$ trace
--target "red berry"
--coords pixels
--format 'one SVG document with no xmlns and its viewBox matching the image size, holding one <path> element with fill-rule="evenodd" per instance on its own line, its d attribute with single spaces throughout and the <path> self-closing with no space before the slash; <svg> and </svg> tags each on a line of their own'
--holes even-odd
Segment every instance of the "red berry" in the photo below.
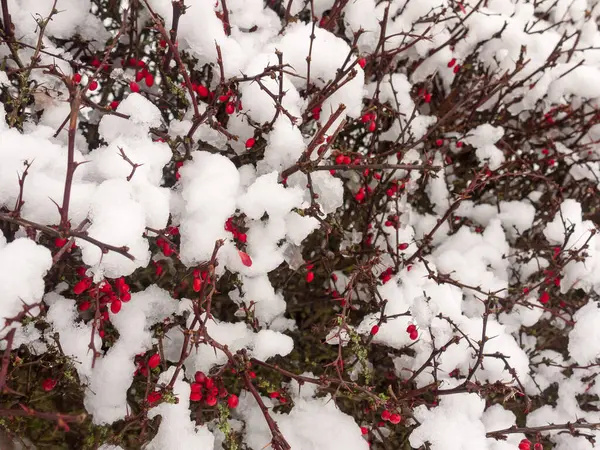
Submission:
<svg viewBox="0 0 600 450">
<path fill-rule="evenodd" d="M 81 279 L 78 283 L 77 282 L 73 288 L 73 292 L 77 295 L 79 295 L 86 291 L 92 285 L 92 281 L 91 278 L 86 278 L 82 280 Z"/>
<path fill-rule="evenodd" d="M 415 331 L 416 331 L 416 326 L 413 324 L 409 324 L 411 325 L 408 325 L 406 329 L 407 333 L 409 333 L 409 334 Z"/>
<path fill-rule="evenodd" d="M 200 384 L 204 384 L 207 380 L 207 378 L 205 374 L 201 371 L 197 371 L 195 374 L 195 379 L 196 383 Z"/>
<path fill-rule="evenodd" d="M 543 445 L 539 442 L 534 445 L 534 450 L 543 450 Z"/>
<path fill-rule="evenodd" d="M 111 306 L 110 308 L 112 313 L 115 314 L 116 314 L 121 310 L 122 304 L 121 300 L 117 299 L 115 299 L 111 302 Z"/>
<path fill-rule="evenodd" d="M 202 398 L 202 394 L 200 391 L 196 391 L 192 390 L 190 394 L 190 401 L 195 402 L 199 402 Z"/>
<path fill-rule="evenodd" d="M 154 83 L 154 75 L 150 73 L 147 73 L 145 76 L 144 80 L 145 82 L 148 87 L 152 87 Z"/>
<path fill-rule="evenodd" d="M 148 360 L 148 367 L 151 369 L 158 367 L 161 361 L 160 356 L 158 353 L 154 353 Z"/>
<path fill-rule="evenodd" d="M 410 332 L 409 337 L 412 340 L 417 340 L 418 338 L 418 333 L 415 329 L 413 332 Z"/>
<path fill-rule="evenodd" d="M 280 396 L 279 392 L 275 391 L 273 393 L 272 391 L 269 395 L 270 398 L 273 399 L 279 398 Z"/>
<path fill-rule="evenodd" d="M 519 450 L 530 450 L 531 443 L 528 439 L 524 439 L 522 440 L 521 440 L 518 446 Z"/>
<path fill-rule="evenodd" d="M 365 69 L 364 68 L 366 65 L 366 59 L 364 58 L 359 58 L 358 60 L 358 64 L 361 68 Z"/>
<path fill-rule="evenodd" d="M 448 67 L 450 68 L 454 66 L 456 63 L 456 58 L 452 58 L 448 63 Z"/>
<path fill-rule="evenodd" d="M 110 103 L 110 107 L 112 110 L 116 110 L 118 107 L 120 103 L 120 102 L 115 100 Z"/>
<path fill-rule="evenodd" d="M 193 290 L 196 292 L 200 292 L 202 284 L 202 281 L 199 279 L 201 278 L 194 278 L 193 283 Z"/>
<path fill-rule="evenodd" d="M 75 73 L 72 78 L 73 82 L 77 84 L 79 84 L 80 83 L 82 78 L 81 74 L 77 73 Z"/>
<path fill-rule="evenodd" d="M 196 89 L 197 94 L 201 97 L 207 97 L 209 94 L 209 89 L 202 85 L 198 85 Z"/>
<path fill-rule="evenodd" d="M 238 252 L 243 265 L 244 264 L 247 268 L 248 267 L 252 266 L 252 260 L 250 256 L 246 253 L 241 251 L 238 251 Z"/>
<path fill-rule="evenodd" d="M 233 102 L 228 102 L 225 108 L 225 112 L 229 115 L 233 114 L 235 111 L 235 106 Z"/>
<path fill-rule="evenodd" d="M 238 241 L 241 243 L 246 243 L 247 241 L 247 237 L 246 233 L 239 233 L 237 237 Z"/>
<path fill-rule="evenodd" d="M 456 147 L 458 148 L 462 148 L 464 144 L 463 143 L 462 141 L 457 141 L 456 143 Z"/>
<path fill-rule="evenodd" d="M 461 68 L 461 66 L 460 65 L 456 65 L 453 70 L 453 71 L 455 74 L 459 72 Z"/>
<path fill-rule="evenodd" d="M 167 41 L 163 39 L 162 38 L 159 42 L 159 46 L 162 48 L 166 48 L 167 46 Z"/>
<path fill-rule="evenodd" d="M 254 138 L 250 138 L 246 141 L 245 146 L 248 149 L 252 148 L 255 144 L 256 140 Z"/>
<path fill-rule="evenodd" d="M 115 282 L 115 284 L 117 288 L 120 293 L 129 292 L 130 288 L 126 281 L 124 277 L 119 277 Z"/>
<path fill-rule="evenodd" d="M 54 242 L 56 247 L 61 248 L 68 242 L 68 239 L 64 238 L 55 238 L 55 240 Z"/>
<path fill-rule="evenodd" d="M 91 63 L 91 65 L 95 68 L 96 68 L 100 67 L 101 63 L 101 61 L 96 58 L 95 57 Z"/>
<path fill-rule="evenodd" d="M 373 119 L 369 124 L 368 129 L 369 132 L 374 132 L 376 129 L 376 123 Z"/>
<path fill-rule="evenodd" d="M 396 413 L 392 413 L 389 420 L 392 424 L 396 424 L 400 423 L 401 419 L 401 415 Z"/>
<path fill-rule="evenodd" d="M 545 304 L 549 303 L 550 297 L 549 293 L 545 291 L 545 292 L 542 293 L 539 299 L 540 303 Z"/>
<path fill-rule="evenodd" d="M 321 108 L 322 110 L 321 106 L 315 106 L 311 111 L 312 116 L 315 120 L 319 120 L 320 118 Z"/>
<path fill-rule="evenodd" d="M 379 327 L 378 325 L 374 325 L 371 329 L 370 334 L 372 335 L 376 335 L 379 331 Z"/>
<path fill-rule="evenodd" d="M 209 406 L 215 406 L 217 403 L 217 398 L 215 395 L 211 395 L 206 398 L 206 404 Z"/>
<path fill-rule="evenodd" d="M 407 249 L 409 245 L 408 243 L 402 243 L 398 245 L 398 249 L 402 251 Z"/>
<path fill-rule="evenodd" d="M 91 91 L 95 91 L 98 87 L 98 82 L 96 80 L 92 80 L 89 85 L 89 90 Z"/>
<path fill-rule="evenodd" d="M 314 272 L 311 271 L 306 274 L 306 281 L 307 283 L 311 283 L 314 279 Z"/>
<path fill-rule="evenodd" d="M 424 98 L 425 103 L 430 103 L 432 98 L 432 95 L 430 93 L 426 93 L 423 98 Z"/>
<path fill-rule="evenodd" d="M 202 385 L 199 383 L 192 383 L 190 386 L 192 392 L 201 392 L 202 390 Z"/>
<path fill-rule="evenodd" d="M 135 93 L 136 93 L 140 92 L 140 88 L 138 84 L 135 82 L 130 82 L 129 86 L 131 91 Z"/>
<path fill-rule="evenodd" d="M 436 145 L 436 146 L 441 147 L 443 145 L 443 141 L 442 139 L 438 139 L 435 141 Z"/>
<path fill-rule="evenodd" d="M 79 310 L 83 312 L 88 310 L 91 306 L 91 303 L 87 300 L 79 304 Z"/>
<path fill-rule="evenodd" d="M 365 427 L 361 427 L 360 430 L 361 430 L 361 434 L 364 435 L 368 434 L 369 431 L 368 428 Z"/>
<path fill-rule="evenodd" d="M 42 381 L 42 386 L 43 390 L 47 392 L 52 391 L 55 387 L 57 383 L 57 380 L 50 378 L 49 378 Z"/>
<path fill-rule="evenodd" d="M 145 71 L 138 71 L 136 74 L 135 78 L 136 82 L 140 82 L 145 77 L 146 73 Z"/>
<path fill-rule="evenodd" d="M 231 395 L 230 395 L 227 401 L 229 408 L 234 409 L 238 406 L 239 402 L 239 399 L 237 395 L 233 394 Z"/>
<path fill-rule="evenodd" d="M 391 417 L 391 415 L 390 411 L 386 410 L 384 410 L 381 414 L 381 418 L 385 421 L 389 420 Z"/>
<path fill-rule="evenodd" d="M 152 404 L 157 402 L 161 400 L 162 398 L 162 393 L 160 392 L 152 392 L 148 394 L 147 399 L 148 403 Z"/>
</svg>

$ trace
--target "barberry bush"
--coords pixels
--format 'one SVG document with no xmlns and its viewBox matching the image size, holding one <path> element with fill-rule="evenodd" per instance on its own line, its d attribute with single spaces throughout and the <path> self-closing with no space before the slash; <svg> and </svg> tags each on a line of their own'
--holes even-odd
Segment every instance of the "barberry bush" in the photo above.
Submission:
<svg viewBox="0 0 600 450">
<path fill-rule="evenodd" d="M 589 0 L 0 0 L 0 423 L 2 448 L 70 449 L 385 450 L 585 450 L 593 448 L 600 432 L 600 300 L 600 195 L 600 2 Z"/>
</svg>

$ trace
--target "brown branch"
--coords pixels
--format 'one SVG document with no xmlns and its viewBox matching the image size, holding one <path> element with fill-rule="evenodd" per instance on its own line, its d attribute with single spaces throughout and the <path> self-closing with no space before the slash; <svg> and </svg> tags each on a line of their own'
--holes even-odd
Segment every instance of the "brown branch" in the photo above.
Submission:
<svg viewBox="0 0 600 450">
<path fill-rule="evenodd" d="M 362 170 L 366 169 L 381 170 L 389 170 L 393 169 L 402 170 L 415 170 L 438 171 L 442 168 L 438 166 L 403 164 L 368 164 L 339 164 L 323 165 L 312 168 L 313 171 L 332 170 Z"/>
<path fill-rule="evenodd" d="M 140 164 L 132 162 L 130 158 L 125 154 L 124 150 L 120 147 L 119 148 L 121 158 L 130 164 L 132 168 L 131 172 L 126 178 L 127 181 L 131 181 L 135 173 L 137 168 L 143 166 L 143 164 Z"/>
<path fill-rule="evenodd" d="M 248 371 L 243 371 L 244 380 L 244 384 L 246 388 L 252 395 L 259 407 L 266 421 L 271 433 L 272 437 L 271 445 L 274 450 L 291 450 L 291 447 L 279 429 L 278 425 L 271 416 L 267 407 L 264 403 L 261 397 L 253 383 Z"/>
<path fill-rule="evenodd" d="M 487 432 L 485 437 L 504 440 L 508 434 L 514 434 L 518 433 L 531 434 L 548 431 L 554 431 L 567 430 L 572 433 L 575 429 L 586 429 L 595 430 L 600 429 L 600 423 L 588 423 L 579 421 L 575 422 L 569 422 L 562 424 L 552 424 L 544 426 L 534 427 L 519 427 L 515 426 L 500 430 Z"/>
<path fill-rule="evenodd" d="M 222 20 L 224 28 L 225 34 L 228 36 L 232 35 L 231 34 L 231 27 L 229 21 L 229 12 L 227 7 L 226 0 L 221 0 L 222 8 Z"/>
<path fill-rule="evenodd" d="M 184 78 L 187 89 L 191 98 L 194 111 L 194 120 L 201 116 L 200 115 L 198 103 L 196 97 L 187 69 L 182 60 L 178 49 L 175 42 L 171 39 L 170 34 L 166 30 L 157 14 L 154 11 L 149 4 L 147 0 L 143 0 L 145 5 L 149 11 L 155 25 L 166 42 L 176 61 L 179 68 L 180 72 Z M 174 4 L 179 2 L 173 2 Z"/>
<path fill-rule="evenodd" d="M 77 128 L 77 122 L 79 110 L 79 106 L 81 102 L 82 93 L 79 87 L 74 87 L 71 99 L 71 110 L 69 122 L 68 139 L 67 169 L 64 189 L 62 206 L 60 208 L 61 219 L 60 224 L 60 229 L 64 231 L 69 230 L 69 210 L 72 185 L 74 173 L 79 164 L 74 160 L 75 156 L 75 143 Z"/>
<path fill-rule="evenodd" d="M 346 108 L 344 104 L 340 104 L 338 108 L 329 118 L 325 125 L 316 133 L 308 147 L 302 155 L 297 163 L 291 167 L 283 171 L 280 176 L 280 179 L 285 179 L 296 172 L 300 170 L 305 163 L 310 161 L 310 158 L 316 146 L 325 141 L 325 134 Z M 338 131 L 344 124 L 343 120 L 338 127 Z"/>
<path fill-rule="evenodd" d="M 45 420 L 50 420 L 58 422 L 59 426 L 64 427 L 63 424 L 70 423 L 82 423 L 88 415 L 84 413 L 74 415 L 36 411 L 21 404 L 21 409 L 0 409 L 0 417 L 24 417 L 31 416 Z"/>
<path fill-rule="evenodd" d="M 14 41 L 14 27 L 8 7 L 8 0 L 1 0 L 2 7 L 3 23 L 4 29 L 4 33 L 8 46 Z"/>
<path fill-rule="evenodd" d="M 6 342 L 6 347 L 3 354 L 2 359 L 2 365 L 0 371 L 0 393 L 3 392 L 6 385 L 6 379 L 10 362 L 10 355 L 12 348 L 14 337 L 16 331 L 15 327 L 8 332 L 8 333 L 4 339 Z"/>
<path fill-rule="evenodd" d="M 173 1 L 172 3 L 173 11 L 172 24 L 171 28 L 169 32 L 170 40 L 173 44 L 177 42 L 177 36 L 180 16 L 185 12 L 185 7 L 184 0 L 180 0 L 178 1 Z M 173 55 L 173 47 L 169 45 L 165 58 L 163 66 L 163 71 L 166 72 L 168 71 L 170 62 Z"/>
<path fill-rule="evenodd" d="M 29 227 L 40 231 L 55 237 L 75 237 L 91 243 L 95 245 L 101 249 L 102 253 L 108 253 L 108 251 L 112 251 L 122 255 L 133 261 L 135 260 L 135 257 L 129 253 L 129 248 L 125 246 L 119 247 L 104 243 L 91 237 L 85 232 L 80 232 L 73 230 L 60 230 L 25 219 L 13 217 L 9 214 L 5 213 L 0 213 L 0 221 L 4 221 L 25 227 Z"/>
</svg>

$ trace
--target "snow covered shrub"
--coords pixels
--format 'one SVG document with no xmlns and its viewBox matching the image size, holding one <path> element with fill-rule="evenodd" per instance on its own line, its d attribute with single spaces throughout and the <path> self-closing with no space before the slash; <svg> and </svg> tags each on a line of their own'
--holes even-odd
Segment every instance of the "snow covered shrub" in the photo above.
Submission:
<svg viewBox="0 0 600 450">
<path fill-rule="evenodd" d="M 460 450 L 588 450 L 600 435 L 600 256 L 600 32 L 600 1 L 581 0 L 0 0 L 0 392 L 0 439 L 23 448 L 58 449 L 330 450 L 403 449 Z"/>
</svg>

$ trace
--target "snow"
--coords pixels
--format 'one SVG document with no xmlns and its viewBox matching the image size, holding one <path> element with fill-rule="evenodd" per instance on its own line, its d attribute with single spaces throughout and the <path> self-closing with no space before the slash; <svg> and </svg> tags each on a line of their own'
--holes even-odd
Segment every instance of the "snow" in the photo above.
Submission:
<svg viewBox="0 0 600 450">
<path fill-rule="evenodd" d="M 599 328 L 597 325 L 600 318 L 600 310 L 596 302 L 590 302 L 578 310 L 574 316 L 575 325 L 569 334 L 569 340 L 568 349 L 570 355 L 577 364 L 583 366 L 594 363 L 600 355 L 600 346 L 598 345 L 600 334 Z"/>
<path fill-rule="evenodd" d="M 141 204 L 134 197 L 133 187 L 125 180 L 113 179 L 105 181 L 99 185 L 91 199 L 89 214 L 92 224 L 87 231 L 90 236 L 102 242 L 118 247 L 126 246 L 129 252 L 135 259 L 131 260 L 120 254 L 113 252 L 103 254 L 99 247 L 85 240 L 77 239 L 77 244 L 82 250 L 82 256 L 84 263 L 112 278 L 129 275 L 138 267 L 145 267 L 150 261 L 149 242 L 142 236 L 145 231 L 146 224 L 144 210 Z M 117 228 L 114 223 L 120 223 Z"/>
<path fill-rule="evenodd" d="M 172 314 L 176 309 L 176 304 L 167 292 L 155 286 L 149 286 L 146 290 L 132 294 L 130 302 L 123 303 L 120 313 L 112 315 L 111 320 L 119 333 L 119 338 L 107 353 L 97 361 L 90 378 L 89 388 L 86 392 L 85 405 L 87 410 L 91 413 L 95 424 L 110 424 L 117 420 L 123 419 L 128 413 L 127 392 L 131 385 L 136 367 L 133 360 L 136 355 L 144 352 L 151 348 L 153 341 L 149 328 Z"/>
<path fill-rule="evenodd" d="M 52 326 L 53 331 L 58 334 L 60 345 L 64 354 L 72 359 L 79 376 L 82 381 L 87 384 L 92 376 L 92 366 L 93 354 L 90 350 L 89 346 L 91 341 L 92 331 L 92 325 L 78 322 L 78 316 L 76 304 L 73 300 L 64 297 L 55 293 L 50 293 L 45 296 L 44 301 L 51 305 L 47 315 L 47 320 Z M 98 334 L 98 330 L 94 331 L 94 345 L 97 349 L 101 348 L 102 340 Z"/>
<path fill-rule="evenodd" d="M 0 234 L 0 286 L 2 286 L 2 302 L 0 302 L 0 320 L 4 326 L 7 319 L 15 318 L 22 310 L 24 305 L 32 305 L 41 301 L 44 293 L 44 282 L 43 278 L 52 265 L 52 259 L 49 250 L 27 238 L 19 238 L 7 244 L 4 236 Z M 19 325 L 17 323 L 1 330 L 0 336 L 5 336 L 9 329 Z"/>
<path fill-rule="evenodd" d="M 368 443 L 362 439 L 360 429 L 353 419 L 339 410 L 329 396 L 311 399 L 309 387 L 303 387 L 301 392 L 307 390 L 306 397 L 295 395 L 293 408 L 290 414 L 272 413 L 273 418 L 277 421 L 280 430 L 293 450 L 305 450 L 339 448 L 351 450 L 365 450 L 369 448 Z M 249 394 L 245 393 L 240 398 L 240 405 L 237 410 L 247 424 L 245 437 L 247 443 L 252 450 L 260 450 L 271 440 L 270 433 L 260 410 Z M 268 406 L 272 405 L 272 400 L 263 397 L 263 402 Z M 291 391 L 297 393 L 297 389 Z"/>
<path fill-rule="evenodd" d="M 265 360 L 275 355 L 286 356 L 293 350 L 293 341 L 290 337 L 278 332 L 270 330 L 260 330 L 254 338 L 252 354 L 259 360 Z"/>
<path fill-rule="evenodd" d="M 477 394 L 459 394 L 442 398 L 435 409 L 429 410 L 424 406 L 420 406 L 414 409 L 413 413 L 416 420 L 421 424 L 411 434 L 409 439 L 410 445 L 414 448 L 418 448 L 428 442 L 430 443 L 432 450 L 472 450 L 486 448 L 485 426 L 481 421 L 481 417 L 484 411 L 485 403 Z M 462 430 L 458 434 L 456 430 Z"/>
<path fill-rule="evenodd" d="M 277 179 L 278 177 L 278 172 L 272 172 L 258 178 L 238 200 L 238 204 L 241 211 L 248 217 L 254 220 L 259 220 L 266 213 L 269 217 L 277 218 L 281 217 L 292 209 L 300 206 L 302 201 L 303 191 L 299 188 L 286 188 L 279 184 Z"/>
<path fill-rule="evenodd" d="M 183 380 L 183 375 L 180 371 L 173 387 L 173 394 L 178 400 L 176 404 L 162 403 L 149 411 L 148 417 L 153 418 L 159 415 L 162 419 L 157 434 L 149 443 L 147 447 L 150 450 L 161 450 L 167 448 L 210 450 L 214 445 L 214 437 L 206 425 L 197 427 L 191 420 L 189 411 L 190 405 L 189 395 L 191 390 L 189 384 Z M 160 375 L 159 383 L 168 383 L 174 374 L 176 368 L 172 367 Z"/>
<path fill-rule="evenodd" d="M 285 312 L 286 304 L 282 294 L 275 291 L 266 275 L 253 277 L 242 277 L 242 285 L 243 297 L 239 296 L 235 290 L 230 292 L 231 298 L 239 304 L 244 303 L 247 307 L 254 303 L 254 314 L 260 321 L 267 324 Z"/>
<path fill-rule="evenodd" d="M 400 401 L 409 446 L 437 450 L 505 450 L 517 448 L 524 434 L 509 434 L 506 440 L 487 439 L 486 433 L 517 424 L 512 403 L 491 401 L 484 388 L 493 384 L 504 395 L 544 396 L 547 389 L 556 388 L 556 400 L 518 417 L 531 427 L 583 419 L 600 423 L 597 407 L 583 408 L 580 399 L 600 395 L 596 364 L 600 356 L 600 249 L 595 202 L 600 184 L 600 128 L 597 110 L 600 104 L 599 2 L 580 0 L 537 1 L 513 0 L 420 0 L 284 1 L 291 18 L 262 0 L 227 0 L 230 35 L 223 26 L 225 2 L 206 0 L 193 1 L 179 19 L 177 46 L 194 65 L 192 74 L 213 93 L 231 88 L 239 109 L 225 117 L 221 100 L 199 99 L 197 117 L 189 93 L 163 92 L 164 81 L 176 87 L 183 79 L 163 80 L 160 70 L 154 86 L 133 94 L 126 85 L 136 76 L 133 68 L 121 65 L 122 51 L 107 54 L 111 72 L 99 77 L 101 93 L 89 93 L 76 118 L 81 125 L 72 136 L 58 129 L 70 115 L 73 68 L 90 81 L 89 57 L 99 58 L 115 34 L 113 19 L 100 20 L 95 0 L 60 0 L 40 42 L 43 52 L 35 56 L 40 19 L 48 17 L 51 2 L 7 0 L 16 39 L 25 44 L 14 49 L 1 45 L 0 212 L 3 216 L 0 240 L 0 348 L 7 347 L 7 333 L 14 328 L 13 350 L 25 345 L 35 357 L 60 353 L 74 365 L 85 396 L 84 407 L 95 425 L 110 426 L 137 413 L 136 356 L 160 349 L 163 364 L 152 372 L 150 389 L 163 390 L 183 360 L 172 387 L 175 401 L 164 401 L 149 408 L 147 418 L 163 418 L 147 449 L 214 449 L 226 438 L 216 419 L 193 420 L 190 383 L 196 371 L 221 375 L 248 356 L 293 371 L 305 364 L 297 308 L 305 301 L 332 308 L 326 322 L 317 316 L 310 331 L 324 345 L 369 352 L 371 344 L 382 350 L 394 375 L 421 388 L 453 389 L 468 379 L 482 390 L 441 395 L 437 405 Z M 365 437 L 356 418 L 341 411 L 332 393 L 294 380 L 273 385 L 259 378 L 254 384 L 261 396 L 279 386 L 291 395 L 289 409 L 279 410 L 275 399 L 260 397 L 293 450 L 365 449 L 394 432 L 387 424 Z M 98 284 L 130 276 L 131 299 L 99 321 L 116 333 L 107 336 L 79 306 L 92 295 L 72 291 L 79 266 Z M 228 422 L 249 449 L 264 449 L 272 435 L 256 399 L 232 376 L 241 403 Z M 373 169 L 384 181 L 356 170 L 312 170 L 311 165 L 329 165 L 339 152 L 366 162 L 379 157 L 389 164 L 433 164 L 443 170 Z M 71 183 L 65 239 L 80 226 L 75 248 L 62 252 L 55 239 L 65 201 L 69 148 L 77 165 Z M 592 448 L 583 437 L 543 431 L 556 450 Z M 209 271 L 215 282 L 202 294 L 189 290 L 193 270 Z M 327 140 L 344 121 L 343 138 L 315 145 L 314 138 L 343 104 L 344 110 L 323 135 Z M 163 51 L 153 42 L 136 50 L 155 73 Z M 379 376 L 381 367 L 371 360 L 342 374 L 359 383 L 368 370 Z M 157 232 L 167 230 L 176 247 L 172 256 L 156 252 Z M 163 0 L 147 1 L 170 28 L 174 4 Z M 25 122 L 9 126 L 17 98 L 26 99 Z M 20 67 L 36 56 L 42 68 L 29 72 L 25 97 Z M 382 203 L 371 211 L 354 197 L 361 188 Z M 376 113 L 376 134 L 360 119 L 367 111 Z M 260 74 L 279 63 L 279 55 L 287 71 L 269 77 Z M 224 228 L 231 217 L 242 226 L 245 238 Z M 194 339 L 182 360 L 185 324 Z M 147 8 L 139 8 L 139 27 L 152 20 Z M 114 115 L 101 112 L 113 99 L 121 101 Z M 335 24 L 319 25 L 340 4 Z M 168 270 L 162 279 L 155 273 L 157 260 Z M 561 337 L 559 350 L 546 337 L 554 333 Z M 352 302 L 343 310 L 338 297 L 347 295 Z M 402 188 L 395 194 L 382 193 L 394 183 Z M 319 274 L 312 283 L 304 277 L 310 269 Z M 84 52 L 63 43 L 84 42 Z M 551 293 L 547 305 L 540 302 L 541 292 Z M 206 295 L 212 295 L 212 311 L 207 313 Z M 131 36 L 125 33 L 117 47 L 128 44 Z M 476 178 L 477 190 L 463 190 Z M 11 320 L 28 312 L 23 324 Z M 283 180 L 287 168 L 299 169 Z M 308 109 L 321 107 L 320 118 Z M 106 443 L 101 450 L 121 450 Z M 90 343 L 101 353 L 94 359 Z M 256 137 L 253 149 L 244 143 Z"/>
<path fill-rule="evenodd" d="M 184 165 L 180 170 L 181 176 L 182 196 L 185 203 L 185 211 L 181 219 L 181 258 L 186 265 L 190 266 L 202 261 L 208 261 L 213 253 L 216 239 L 226 239 L 227 233 L 224 229 L 225 222 L 235 211 L 239 180 L 239 175 L 234 165 L 224 156 L 202 152 L 194 152 L 193 160 Z"/>
</svg>

